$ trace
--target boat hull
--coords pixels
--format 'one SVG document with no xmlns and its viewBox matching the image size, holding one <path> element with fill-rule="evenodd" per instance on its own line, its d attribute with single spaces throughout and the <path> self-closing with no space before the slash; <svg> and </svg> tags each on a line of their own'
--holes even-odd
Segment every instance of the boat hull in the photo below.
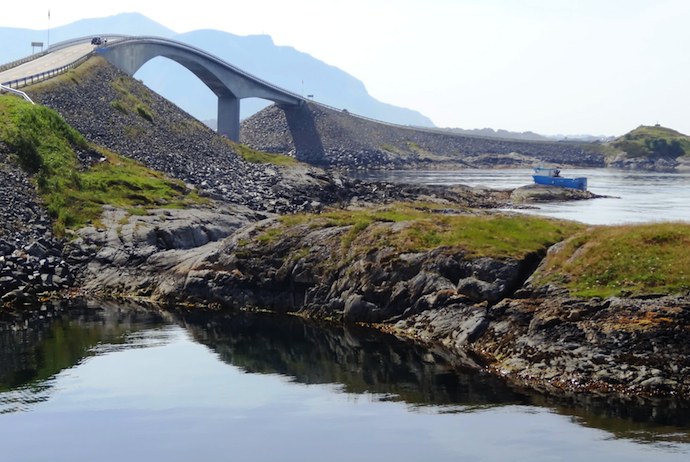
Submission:
<svg viewBox="0 0 690 462">
<path fill-rule="evenodd" d="M 536 184 L 553 186 L 583 190 L 587 190 L 587 177 L 573 178 L 567 178 L 550 176 L 540 175 L 533 175 L 533 179 Z"/>
</svg>

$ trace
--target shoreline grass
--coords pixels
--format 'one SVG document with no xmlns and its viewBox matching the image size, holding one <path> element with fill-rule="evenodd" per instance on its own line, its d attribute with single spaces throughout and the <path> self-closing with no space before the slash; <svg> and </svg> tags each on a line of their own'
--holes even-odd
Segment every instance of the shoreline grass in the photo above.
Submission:
<svg viewBox="0 0 690 462">
<path fill-rule="evenodd" d="M 205 202 L 195 192 L 187 190 L 181 181 L 168 178 L 162 173 L 149 169 L 139 163 L 90 144 L 54 111 L 39 105 L 34 105 L 14 97 L 0 97 L 0 140 L 4 141 L 15 154 L 17 162 L 35 178 L 38 191 L 54 221 L 54 232 L 59 236 L 64 235 L 67 229 L 75 229 L 97 220 L 102 212 L 102 206 L 108 204 L 132 210 L 156 207 L 182 207 L 187 204 Z M 99 152 L 102 161 L 85 170 L 81 169 L 75 153 L 75 149 Z"/>
<path fill-rule="evenodd" d="M 662 294 L 677 294 L 690 291 L 690 224 L 673 222 L 635 225 L 597 227 L 578 235 L 564 243 L 563 248 L 548 259 L 544 267 L 534 279 L 537 284 L 555 283 L 564 285 L 573 295 L 585 297 L 603 297 L 629 295 Z"/>
<path fill-rule="evenodd" d="M 419 252 L 441 247 L 453 248 L 463 252 L 470 258 L 489 256 L 499 258 L 519 258 L 534 252 L 544 251 L 550 246 L 567 238 L 585 227 L 577 223 L 524 215 L 489 214 L 479 215 L 435 213 L 432 208 L 423 208 L 416 204 L 397 203 L 385 207 L 361 210 L 332 210 L 317 214 L 302 214 L 280 217 L 281 225 L 289 227 L 306 224 L 311 228 L 322 228 L 347 225 L 349 229 L 341 239 L 341 246 L 344 250 L 360 252 L 373 247 L 390 246 L 401 252 Z M 403 224 L 394 232 L 381 229 L 381 223 L 399 223 Z"/>
</svg>

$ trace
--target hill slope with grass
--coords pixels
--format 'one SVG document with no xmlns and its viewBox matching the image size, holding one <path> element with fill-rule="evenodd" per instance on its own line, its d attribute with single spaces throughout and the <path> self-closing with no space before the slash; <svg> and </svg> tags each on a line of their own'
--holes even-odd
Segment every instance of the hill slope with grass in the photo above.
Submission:
<svg viewBox="0 0 690 462">
<path fill-rule="evenodd" d="M 667 171 L 690 169 L 690 137 L 672 129 L 656 125 L 654 126 L 641 126 L 607 144 L 602 148 L 608 157 L 608 164 L 613 167 Z"/>
<path fill-rule="evenodd" d="M 33 175 L 37 190 L 54 222 L 54 231 L 61 236 L 67 228 L 78 228 L 99 218 L 104 204 L 131 209 L 135 213 L 142 207 L 178 207 L 201 201 L 196 193 L 187 189 L 181 181 L 167 178 L 162 174 L 89 142 L 54 111 L 44 106 L 33 105 L 19 98 L 0 98 L 0 138 L 15 155 L 15 159 L 28 173 Z"/>
<path fill-rule="evenodd" d="M 89 141 L 141 163 L 146 166 L 192 186 L 206 196 L 248 207 L 256 211 L 285 212 L 302 210 L 313 201 L 329 203 L 338 200 L 336 188 L 332 181 L 320 172 L 279 154 L 265 155 L 237 144 L 217 134 L 167 100 L 158 95 L 138 81 L 122 73 L 100 58 L 92 58 L 75 70 L 49 81 L 26 88 L 27 92 L 36 102 L 54 109 Z"/>
</svg>

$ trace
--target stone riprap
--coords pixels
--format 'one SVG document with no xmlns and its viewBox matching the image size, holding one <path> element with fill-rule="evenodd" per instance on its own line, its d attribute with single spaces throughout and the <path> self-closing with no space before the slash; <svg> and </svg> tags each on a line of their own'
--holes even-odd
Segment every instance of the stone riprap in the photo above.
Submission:
<svg viewBox="0 0 690 462">
<path fill-rule="evenodd" d="M 10 148 L 0 142 L 0 225 L 0 298 L 3 303 L 22 303 L 35 299 L 36 294 L 46 291 L 55 291 L 67 288 L 74 282 L 74 276 L 70 268 L 63 258 L 62 252 L 63 242 L 53 236 L 50 220 L 36 193 L 35 187 L 29 176 L 21 169 L 11 157 Z"/>
<path fill-rule="evenodd" d="M 391 125 L 357 117 L 346 111 L 338 111 L 314 104 L 308 104 L 301 108 L 288 108 L 284 110 L 276 106 L 271 106 L 241 122 L 240 141 L 257 149 L 269 152 L 289 153 L 298 159 L 323 166 L 350 168 L 432 168 L 447 164 L 458 167 L 475 168 L 504 167 L 530 167 L 541 164 L 567 165 L 585 167 L 605 167 L 605 157 L 593 147 L 585 144 L 562 142 L 535 142 L 466 136 L 441 131 Z"/>
</svg>

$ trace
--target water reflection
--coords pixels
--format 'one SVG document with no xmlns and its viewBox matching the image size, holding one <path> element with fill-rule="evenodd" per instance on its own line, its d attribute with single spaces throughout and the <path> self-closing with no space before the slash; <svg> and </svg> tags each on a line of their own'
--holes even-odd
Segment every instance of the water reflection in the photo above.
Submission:
<svg viewBox="0 0 690 462">
<path fill-rule="evenodd" d="M 147 335 L 144 342 L 142 331 L 163 324 L 162 317 L 140 307 L 110 307 L 100 308 L 84 305 L 71 306 L 64 312 L 52 305 L 44 305 L 42 309 L 44 315 L 30 321 L 20 321 L 0 326 L 0 413 L 28 410 L 31 405 L 46 401 L 50 396 L 54 383 L 53 377 L 61 371 L 73 367 L 91 357 L 110 351 L 149 346 L 155 343 L 157 338 Z"/>
<path fill-rule="evenodd" d="M 316 325 L 295 317 L 255 313 L 231 314 L 209 318 L 197 313 L 182 314 L 180 319 L 196 340 L 216 352 L 223 361 L 253 373 L 275 373 L 290 377 L 299 383 L 312 384 L 332 383 L 341 385 L 344 392 L 357 394 L 372 393 L 388 399 L 403 401 L 416 405 L 444 405 L 481 406 L 528 402 L 526 395 L 514 391 L 494 377 L 474 372 L 459 373 L 450 360 L 442 355 L 370 329 L 329 325 Z"/>
<path fill-rule="evenodd" d="M 51 409 L 63 412 L 124 412 L 133 407 L 138 413 L 164 409 L 194 409 L 193 418 L 200 419 L 213 409 L 217 412 L 247 416 L 253 405 L 260 414 L 283 411 L 286 403 L 308 392 L 289 390 L 289 383 L 261 383 L 253 377 L 280 376 L 301 384 L 334 384 L 329 394 L 367 397 L 375 402 L 394 401 L 407 403 L 407 409 L 422 415 L 454 415 L 511 418 L 531 412 L 542 417 L 554 413 L 568 417 L 575 427 L 604 430 L 608 438 L 658 444 L 669 442 L 686 451 L 690 442 L 690 410 L 687 403 L 670 400 L 641 401 L 579 395 L 556 398 L 515 389 L 495 377 L 462 370 L 441 351 L 432 351 L 368 329 L 312 324 L 298 318 L 259 313 L 211 314 L 195 311 L 160 314 L 138 307 L 116 306 L 73 310 L 27 328 L 4 329 L 0 334 L 0 414 Z M 237 370 L 244 371 L 247 378 L 238 382 Z M 155 378 L 142 376 L 155 368 Z"/>
<path fill-rule="evenodd" d="M 387 399 L 404 401 L 414 406 L 444 406 L 441 412 L 465 412 L 484 407 L 519 403 L 547 407 L 572 418 L 581 425 L 606 430 L 616 437 L 652 442 L 667 441 L 690 442 L 690 403 L 666 399 L 647 400 L 600 396 L 578 395 L 551 397 L 527 391 L 517 391 L 498 378 L 469 371 L 458 371 L 450 358 L 370 329 L 327 325 L 318 326 L 295 317 L 276 316 L 268 314 L 233 314 L 208 318 L 198 313 L 189 313 L 178 318 L 197 341 L 208 346 L 224 361 L 252 373 L 276 373 L 290 377 L 301 384 L 338 383 L 349 393 L 374 393 Z"/>
</svg>

